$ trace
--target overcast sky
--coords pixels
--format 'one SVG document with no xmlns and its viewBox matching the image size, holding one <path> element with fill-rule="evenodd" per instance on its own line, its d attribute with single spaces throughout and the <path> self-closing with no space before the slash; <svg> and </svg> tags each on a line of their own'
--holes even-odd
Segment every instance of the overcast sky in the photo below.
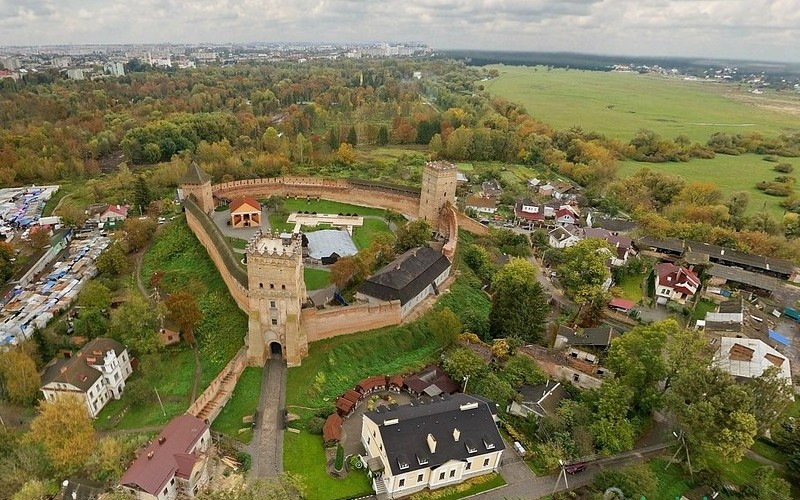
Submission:
<svg viewBox="0 0 800 500">
<path fill-rule="evenodd" d="M 0 0 L 0 45 L 66 44 L 71 43 L 226 42 L 279 41 L 320 42 L 420 41 L 437 48 L 499 49 L 529 51 L 566 51 L 629 55 L 700 56 L 789 61 L 800 61 L 800 0 L 343 0 Z"/>
</svg>

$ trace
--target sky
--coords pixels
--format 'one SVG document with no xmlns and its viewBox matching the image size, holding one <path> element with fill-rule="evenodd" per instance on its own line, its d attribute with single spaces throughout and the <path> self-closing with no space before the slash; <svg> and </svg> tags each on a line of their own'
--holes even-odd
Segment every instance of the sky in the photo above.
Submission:
<svg viewBox="0 0 800 500">
<path fill-rule="evenodd" d="M 800 62 L 800 0 L 124 0 L 0 0 L 0 45 L 24 45 L 116 43 L 330 42 L 420 41 L 438 49 L 476 49 L 532 51 L 563 51 L 623 55 L 708 57 Z"/>
</svg>

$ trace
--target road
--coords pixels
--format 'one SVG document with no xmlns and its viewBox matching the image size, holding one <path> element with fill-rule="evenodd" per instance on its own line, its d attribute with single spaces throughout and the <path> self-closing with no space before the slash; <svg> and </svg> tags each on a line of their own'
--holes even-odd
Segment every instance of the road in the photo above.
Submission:
<svg viewBox="0 0 800 500">
<path fill-rule="evenodd" d="M 553 494 L 554 490 L 561 491 L 568 489 L 563 478 L 559 481 L 558 475 L 536 477 L 509 445 L 504 454 L 500 473 L 509 485 L 496 490 L 476 495 L 471 498 L 492 499 L 528 499 L 539 498 Z M 602 470 L 642 462 L 659 454 L 668 447 L 665 443 L 637 449 L 593 462 L 586 470 L 580 473 L 566 476 L 570 490 L 591 483 L 596 473 Z"/>
<path fill-rule="evenodd" d="M 257 424 L 249 450 L 252 458 L 252 469 L 249 477 L 253 479 L 275 476 L 283 472 L 282 456 L 283 438 L 283 409 L 285 405 L 285 394 L 286 364 L 281 358 L 267 360 L 264 370 L 261 395 L 258 412 Z"/>
</svg>

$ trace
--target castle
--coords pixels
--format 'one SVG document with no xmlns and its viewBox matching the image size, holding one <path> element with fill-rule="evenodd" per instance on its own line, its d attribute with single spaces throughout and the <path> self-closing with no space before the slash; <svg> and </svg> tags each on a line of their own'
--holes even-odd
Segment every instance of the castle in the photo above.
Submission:
<svg viewBox="0 0 800 500">
<path fill-rule="evenodd" d="M 248 314 L 247 352 L 248 364 L 261 366 L 273 355 L 281 355 L 290 366 L 297 366 L 308 353 L 308 344 L 314 340 L 401 323 L 400 301 L 354 306 L 325 311 L 302 307 L 307 303 L 302 256 L 301 235 L 257 232 L 246 247 L 246 281 L 235 277 L 242 269 L 231 269 L 230 258 L 226 261 L 219 246 L 209 234 L 207 221 L 198 221 L 215 209 L 214 196 L 251 196 L 255 198 L 270 196 L 308 196 L 398 211 L 408 217 L 427 219 L 435 231 L 447 239 L 442 251 L 451 259 L 455 250 L 459 217 L 454 209 L 457 169 L 451 162 L 429 162 L 424 166 L 421 191 L 417 193 L 405 187 L 362 181 L 328 180 L 303 177 L 289 177 L 235 181 L 212 186 L 209 176 L 193 161 L 181 182 L 182 196 L 194 205 L 190 211 L 187 203 L 187 222 L 211 255 L 238 305 Z"/>
</svg>

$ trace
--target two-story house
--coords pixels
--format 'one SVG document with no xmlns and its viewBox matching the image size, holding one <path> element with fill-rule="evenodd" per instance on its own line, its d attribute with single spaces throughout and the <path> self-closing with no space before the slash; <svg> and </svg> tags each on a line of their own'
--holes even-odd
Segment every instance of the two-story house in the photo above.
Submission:
<svg viewBox="0 0 800 500">
<path fill-rule="evenodd" d="M 363 415 L 361 439 L 369 458 L 368 465 L 376 493 L 391 498 L 400 498 L 425 489 L 435 489 L 457 484 L 467 479 L 497 470 L 505 446 L 496 425 L 496 409 L 494 403 L 461 393 L 414 400 L 410 405 L 382 407 Z"/>
<path fill-rule="evenodd" d="M 119 480 L 120 486 L 139 500 L 173 500 L 180 497 L 193 497 L 208 480 L 209 449 L 211 444 L 210 424 L 190 414 L 184 414 L 171 420 L 156 439 L 151 442 L 138 456 Z"/>
<path fill-rule="evenodd" d="M 697 292 L 701 285 L 700 279 L 692 270 L 670 263 L 661 263 L 656 266 L 657 282 L 656 291 L 657 301 L 663 304 L 669 300 L 673 300 L 680 303 L 684 303 L 686 299 L 691 298 Z"/>
<path fill-rule="evenodd" d="M 110 399 L 120 399 L 125 387 L 125 382 L 132 373 L 130 357 L 126 347 L 117 341 L 109 338 L 97 338 L 89 342 L 74 355 L 67 358 L 54 359 L 45 368 L 41 377 L 42 383 L 41 390 L 46 400 L 50 401 L 60 397 L 69 396 L 78 397 L 84 400 L 91 418 L 95 418 Z"/>
</svg>

